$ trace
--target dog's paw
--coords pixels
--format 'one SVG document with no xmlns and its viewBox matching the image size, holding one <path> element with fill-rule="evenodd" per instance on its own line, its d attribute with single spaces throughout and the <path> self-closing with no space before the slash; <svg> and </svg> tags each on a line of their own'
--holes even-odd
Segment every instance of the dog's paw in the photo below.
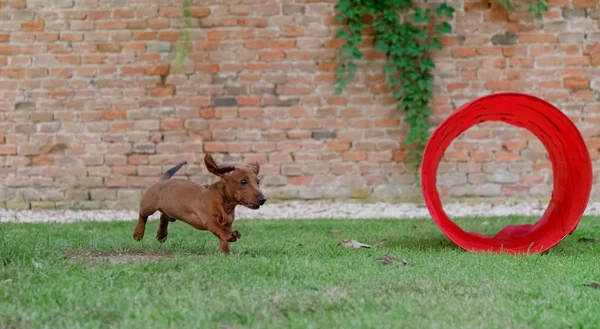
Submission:
<svg viewBox="0 0 600 329">
<path fill-rule="evenodd" d="M 241 238 L 242 235 L 241 232 L 240 232 L 236 230 L 232 232 L 232 235 L 237 239 Z"/>
<path fill-rule="evenodd" d="M 139 241 L 141 241 L 143 238 L 143 234 L 140 234 L 136 232 L 134 232 L 133 235 L 134 240 Z"/>
<path fill-rule="evenodd" d="M 167 239 L 167 234 L 160 234 L 162 235 L 157 235 L 157 239 L 160 243 L 164 243 Z"/>
</svg>

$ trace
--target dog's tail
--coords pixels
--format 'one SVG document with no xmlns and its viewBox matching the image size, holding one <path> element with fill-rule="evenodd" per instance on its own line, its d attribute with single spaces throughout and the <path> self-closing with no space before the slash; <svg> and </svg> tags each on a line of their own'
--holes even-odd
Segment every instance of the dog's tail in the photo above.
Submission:
<svg viewBox="0 0 600 329">
<path fill-rule="evenodd" d="M 183 161 L 178 164 L 165 172 L 161 177 L 161 180 L 167 180 L 171 178 L 181 167 L 187 164 L 187 161 Z"/>
</svg>

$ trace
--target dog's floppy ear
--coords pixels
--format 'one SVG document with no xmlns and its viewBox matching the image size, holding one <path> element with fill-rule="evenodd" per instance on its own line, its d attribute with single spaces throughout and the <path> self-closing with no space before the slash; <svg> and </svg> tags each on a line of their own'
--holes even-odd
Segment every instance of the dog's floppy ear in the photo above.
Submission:
<svg viewBox="0 0 600 329">
<path fill-rule="evenodd" d="M 220 176 L 221 176 L 236 169 L 232 166 L 227 166 L 221 167 L 217 166 L 217 165 L 211 155 L 207 153 L 205 156 L 204 161 L 207 168 L 209 172 L 215 175 Z"/>
<path fill-rule="evenodd" d="M 248 164 L 249 168 L 251 168 L 254 172 L 257 176 L 258 175 L 260 170 L 260 166 L 258 162 L 256 162 Z"/>
</svg>

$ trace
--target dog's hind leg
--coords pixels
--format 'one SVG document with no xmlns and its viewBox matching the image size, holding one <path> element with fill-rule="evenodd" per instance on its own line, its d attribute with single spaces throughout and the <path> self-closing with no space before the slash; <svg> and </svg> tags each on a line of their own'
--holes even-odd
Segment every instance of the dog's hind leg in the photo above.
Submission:
<svg viewBox="0 0 600 329">
<path fill-rule="evenodd" d="M 176 221 L 172 219 L 163 213 L 161 213 L 159 227 L 157 233 L 157 240 L 162 243 L 166 241 L 168 233 L 168 228 L 169 222 L 173 222 Z"/>
</svg>

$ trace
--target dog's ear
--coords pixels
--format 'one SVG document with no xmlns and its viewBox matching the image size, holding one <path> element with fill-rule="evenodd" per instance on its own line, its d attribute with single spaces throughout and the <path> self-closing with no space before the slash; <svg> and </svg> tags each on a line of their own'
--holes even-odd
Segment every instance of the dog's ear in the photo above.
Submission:
<svg viewBox="0 0 600 329">
<path fill-rule="evenodd" d="M 260 166 L 258 162 L 253 162 L 255 163 L 251 163 L 247 165 L 253 170 L 256 175 L 258 175 L 260 170 Z"/>
<path fill-rule="evenodd" d="M 204 161 L 207 168 L 209 172 L 215 175 L 220 176 L 221 176 L 236 169 L 232 166 L 227 166 L 221 167 L 217 166 L 217 165 L 211 155 L 207 153 L 205 156 Z"/>
</svg>

